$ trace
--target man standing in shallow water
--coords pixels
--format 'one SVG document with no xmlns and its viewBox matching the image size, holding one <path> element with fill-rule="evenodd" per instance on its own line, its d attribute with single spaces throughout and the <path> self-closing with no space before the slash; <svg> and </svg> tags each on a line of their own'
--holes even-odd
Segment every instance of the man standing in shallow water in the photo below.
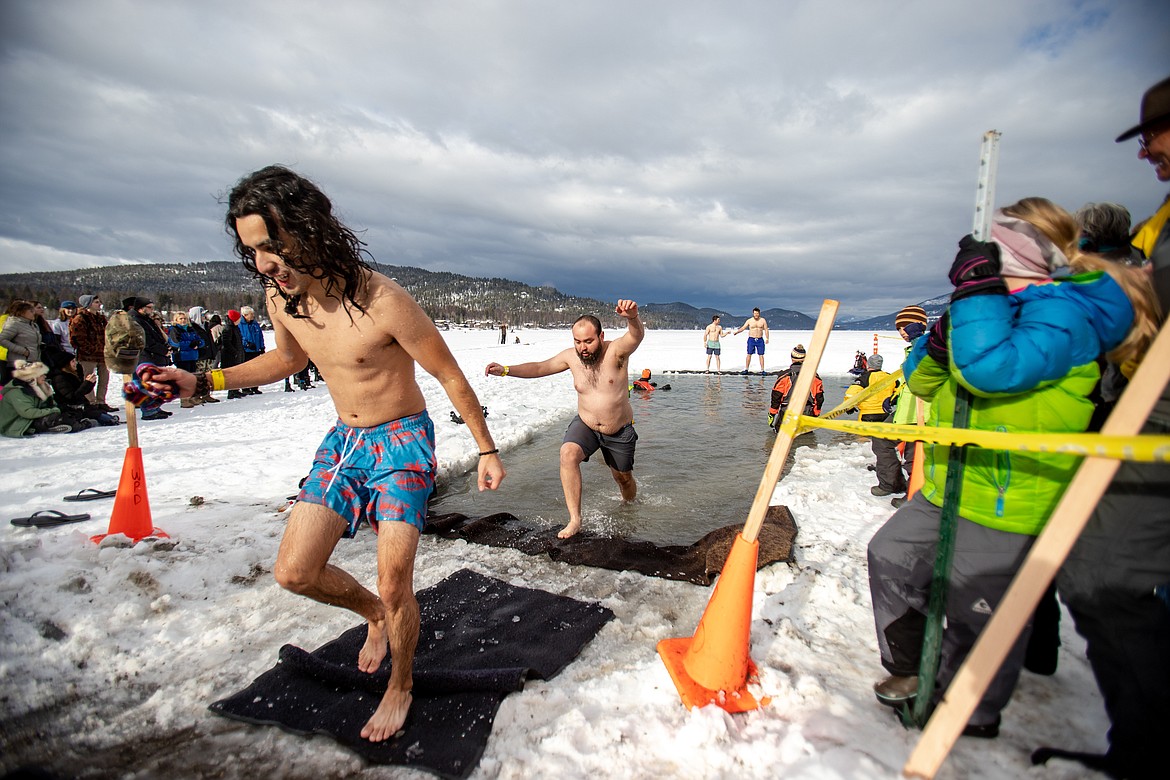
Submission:
<svg viewBox="0 0 1170 780">
<path fill-rule="evenodd" d="M 715 359 L 717 372 L 721 371 L 721 345 L 720 338 L 732 331 L 723 329 L 720 315 L 712 315 L 712 323 L 704 330 L 704 343 L 706 350 L 706 369 L 709 373 L 712 355 Z"/>
<path fill-rule="evenodd" d="M 761 374 L 765 373 L 764 362 L 765 346 L 769 340 L 769 332 L 766 319 L 761 316 L 760 308 L 756 307 L 753 311 L 753 316 L 748 320 L 731 335 L 735 335 L 748 329 L 747 351 L 745 363 L 744 375 L 749 372 L 752 353 L 757 354 L 759 362 Z"/>
<path fill-rule="evenodd" d="M 493 362 L 486 366 L 484 374 L 503 377 L 536 378 L 571 370 L 578 397 L 578 413 L 570 423 L 560 450 L 560 477 L 570 517 L 568 524 L 557 534 L 561 538 L 569 538 L 581 530 L 581 464 L 600 448 L 624 501 L 631 501 L 636 497 L 637 487 L 632 471 L 637 435 L 633 426 L 633 412 L 629 399 L 628 360 L 644 338 L 644 328 L 639 316 L 636 301 L 622 299 L 617 302 L 615 313 L 627 320 L 627 332 L 615 341 L 606 343 L 600 321 L 592 315 L 581 315 L 572 326 L 573 346 L 547 360 L 508 366 Z"/>
<path fill-rule="evenodd" d="M 290 514 L 273 572 L 281 587 L 321 602 L 350 609 L 368 620 L 368 636 L 358 655 L 358 669 L 369 674 L 377 670 L 390 649 L 392 667 L 388 688 L 360 735 L 373 742 L 386 740 L 402 727 L 411 703 L 412 665 L 419 632 L 419 608 L 413 592 L 414 558 L 435 476 L 434 429 L 415 378 L 415 363 L 437 379 L 479 445 L 478 489 L 496 489 L 506 475 L 475 394 L 429 317 L 404 289 L 366 264 L 362 242 L 333 215 L 330 200 L 311 182 L 283 167 L 271 166 L 242 179 L 231 192 L 226 222 L 237 254 L 265 286 L 276 348 L 226 370 L 192 374 L 171 367 L 158 372 L 158 382 L 177 384 L 182 398 L 206 391 L 250 387 L 277 381 L 304 368 L 310 358 L 330 379 L 328 387 L 339 417 L 317 452 L 313 467 Z M 328 560 L 340 538 L 352 538 L 364 519 L 377 531 L 377 596 Z"/>
</svg>

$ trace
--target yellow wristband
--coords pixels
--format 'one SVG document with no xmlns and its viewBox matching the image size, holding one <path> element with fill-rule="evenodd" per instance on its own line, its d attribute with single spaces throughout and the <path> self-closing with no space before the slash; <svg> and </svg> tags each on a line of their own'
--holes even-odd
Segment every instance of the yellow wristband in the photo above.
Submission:
<svg viewBox="0 0 1170 780">
<path fill-rule="evenodd" d="M 508 376 L 509 372 L 509 366 L 505 365 L 504 367 L 503 365 L 503 370 L 501 376 L 505 376 L 504 377 Z"/>
<path fill-rule="evenodd" d="M 224 374 L 222 370 L 217 369 L 211 371 L 209 374 L 213 390 L 217 391 L 225 389 L 225 385 Z"/>
</svg>

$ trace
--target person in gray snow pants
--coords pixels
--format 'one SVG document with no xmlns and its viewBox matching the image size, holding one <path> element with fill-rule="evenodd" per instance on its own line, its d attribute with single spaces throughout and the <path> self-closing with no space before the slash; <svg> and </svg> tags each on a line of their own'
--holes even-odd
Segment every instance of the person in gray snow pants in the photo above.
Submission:
<svg viewBox="0 0 1170 780">
<path fill-rule="evenodd" d="M 1170 465 L 1123 462 L 1057 577 L 1058 590 L 1075 621 L 1077 631 L 1086 639 L 1086 652 L 1104 700 L 1110 722 L 1108 759 L 1115 776 L 1134 778 L 1165 777 L 1170 770 L 1170 607 L 1154 590 L 1170 582 Z M 1168 435 L 1170 427 L 1150 420 L 1142 433 Z"/>
<path fill-rule="evenodd" d="M 918 675 L 942 510 L 918 494 L 900 508 L 872 538 L 868 548 L 869 576 L 881 663 L 892 675 L 906 677 Z M 1001 600 L 1036 537 L 991 529 L 959 517 L 957 521 L 953 562 L 946 602 L 946 622 L 935 699 L 943 694 Z M 1029 622 L 969 720 L 972 724 L 994 723 L 1014 690 L 1021 669 L 1031 627 Z"/>
</svg>

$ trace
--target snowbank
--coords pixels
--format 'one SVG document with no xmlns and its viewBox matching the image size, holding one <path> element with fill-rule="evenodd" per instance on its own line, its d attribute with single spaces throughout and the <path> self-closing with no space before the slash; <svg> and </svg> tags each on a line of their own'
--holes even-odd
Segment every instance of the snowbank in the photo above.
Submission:
<svg viewBox="0 0 1170 780">
<path fill-rule="evenodd" d="M 139 425 L 153 520 L 172 540 L 125 549 L 94 546 L 87 536 L 106 530 L 112 501 L 64 505 L 60 498 L 88 487 L 116 487 L 126 444 L 124 427 L 0 442 L 5 471 L 0 558 L 0 772 L 33 763 L 77 777 L 425 777 L 408 769 L 367 766 L 336 743 L 228 721 L 209 714 L 207 704 L 244 686 L 274 663 L 282 643 L 313 649 L 360 621 L 355 616 L 283 592 L 270 576 L 290 497 L 334 414 L 325 387 L 286 395 L 276 383 L 260 396 L 182 411 L 167 420 Z M 551 682 L 534 682 L 504 700 L 476 777 L 895 778 L 918 738 L 875 701 L 870 686 L 881 674 L 869 603 L 864 546 L 893 508 L 870 494 L 869 446 L 861 442 L 802 451 L 772 500 L 790 508 L 800 527 L 796 565 L 772 565 L 756 575 L 751 651 L 771 706 L 736 717 L 714 708 L 686 711 L 654 649 L 658 639 L 692 634 L 712 592 L 705 588 L 626 573 L 569 566 L 515 552 L 423 537 L 419 547 L 416 588 L 428 587 L 464 566 L 507 581 L 602 603 L 617 614 L 574 663 Z M 1079 639 L 1064 616 L 1059 671 L 1049 679 L 1025 673 L 997 740 L 959 740 L 940 778 L 1083 777 L 1085 769 L 1067 763 L 1031 769 L 1028 754 L 1041 743 L 1102 750 L 1107 722 Z M 485 363 L 542 359 L 571 344 L 567 331 L 514 331 L 524 343 L 498 345 L 498 331 L 451 331 L 444 334 L 490 415 L 489 424 L 504 455 L 537 429 L 564 420 L 576 404 L 568 374 L 524 382 L 482 376 Z M 704 367 L 701 331 L 649 331 L 634 363 L 656 372 Z M 437 425 L 440 470 L 456 474 L 473 467 L 477 448 L 463 426 Z M 846 374 L 855 350 L 872 351 L 873 334 L 836 330 L 821 366 L 821 374 Z M 49 530 L 17 529 L 6 520 L 46 508 L 89 510 L 92 522 Z M 372 584 L 375 561 L 370 534 L 339 545 L 332 561 Z M 788 350 L 811 333 L 772 332 L 768 368 L 786 367 Z M 434 420 L 446 420 L 452 407 L 432 378 L 420 378 Z M 742 367 L 743 335 L 724 340 L 724 369 Z M 897 366 L 903 345 L 888 332 L 880 343 L 888 371 Z"/>
</svg>

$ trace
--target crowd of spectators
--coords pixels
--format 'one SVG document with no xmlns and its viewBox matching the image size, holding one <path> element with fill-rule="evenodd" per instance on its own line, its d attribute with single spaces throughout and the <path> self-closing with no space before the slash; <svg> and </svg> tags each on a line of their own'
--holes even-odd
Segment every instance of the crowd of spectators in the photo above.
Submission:
<svg viewBox="0 0 1170 780">
<path fill-rule="evenodd" d="M 74 432 L 101 425 L 121 425 L 119 410 L 106 402 L 112 376 L 105 359 L 107 311 L 99 294 L 86 294 L 59 303 L 55 319 L 47 320 L 43 303 L 20 299 L 11 300 L 0 317 L 0 435 L 20 437 L 43 433 Z M 236 365 L 265 352 L 264 332 L 252 306 L 229 310 L 222 316 L 199 306 L 167 313 L 157 312 L 153 301 L 140 295 L 123 298 L 120 306 L 143 331 L 146 340 L 137 362 L 177 366 L 195 372 Z M 210 392 L 181 402 L 180 408 L 190 408 L 222 401 Z M 173 413 L 160 408 L 142 414 L 144 421 L 170 418 Z M 227 400 L 261 393 L 259 387 L 228 391 Z M 297 379 L 297 385 L 306 390 L 311 388 L 308 368 Z M 112 381 L 120 388 L 121 378 L 115 375 Z"/>
</svg>

